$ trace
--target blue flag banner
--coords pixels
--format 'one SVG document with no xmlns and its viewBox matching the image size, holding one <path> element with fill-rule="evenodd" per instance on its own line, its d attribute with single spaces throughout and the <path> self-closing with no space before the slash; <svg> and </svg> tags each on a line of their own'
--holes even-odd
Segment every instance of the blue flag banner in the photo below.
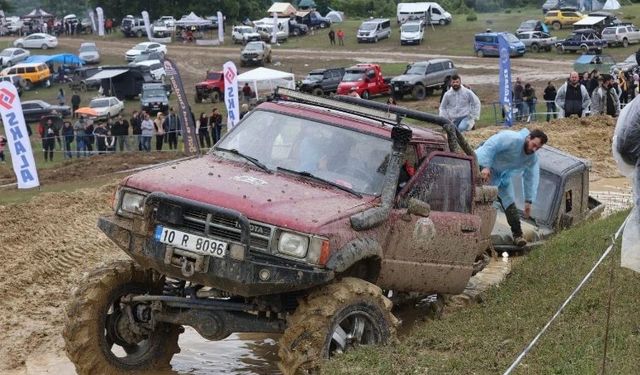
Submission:
<svg viewBox="0 0 640 375">
<path fill-rule="evenodd" d="M 511 127 L 513 123 L 513 111 L 511 79 L 510 54 L 510 46 L 503 34 L 498 34 L 499 46 L 499 87 L 500 103 L 504 116 L 504 125 Z"/>
</svg>

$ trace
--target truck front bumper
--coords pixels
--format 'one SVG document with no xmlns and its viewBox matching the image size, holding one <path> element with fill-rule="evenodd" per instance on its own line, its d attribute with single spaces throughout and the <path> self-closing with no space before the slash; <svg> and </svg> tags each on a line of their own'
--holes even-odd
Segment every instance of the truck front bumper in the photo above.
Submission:
<svg viewBox="0 0 640 375">
<path fill-rule="evenodd" d="M 144 268 L 150 268 L 170 277 L 189 281 L 222 290 L 237 295 L 246 297 L 275 294 L 307 289 L 314 286 L 325 284 L 334 278 L 333 271 L 295 263 L 267 254 L 258 254 L 247 250 L 245 260 L 235 260 L 228 255 L 222 258 L 197 254 L 155 241 L 152 233 L 142 236 L 132 229 L 143 226 L 133 220 L 111 215 L 98 218 L 98 227 L 115 243 Z"/>
</svg>

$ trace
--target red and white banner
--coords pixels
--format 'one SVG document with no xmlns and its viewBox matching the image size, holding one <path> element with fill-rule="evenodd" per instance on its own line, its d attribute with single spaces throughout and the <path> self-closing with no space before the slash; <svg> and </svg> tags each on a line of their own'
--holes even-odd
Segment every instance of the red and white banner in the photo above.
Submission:
<svg viewBox="0 0 640 375">
<path fill-rule="evenodd" d="M 17 178 L 17 184 L 19 189 L 26 189 L 40 186 L 35 162 L 19 96 L 17 91 L 13 84 L 5 81 L 0 83 L 0 111 L 11 156 L 13 168 Z"/>
<path fill-rule="evenodd" d="M 239 107 L 237 69 L 235 65 L 232 61 L 227 61 L 223 67 L 225 90 L 224 98 L 228 116 L 227 121 L 227 131 L 230 131 L 239 121 Z"/>
</svg>

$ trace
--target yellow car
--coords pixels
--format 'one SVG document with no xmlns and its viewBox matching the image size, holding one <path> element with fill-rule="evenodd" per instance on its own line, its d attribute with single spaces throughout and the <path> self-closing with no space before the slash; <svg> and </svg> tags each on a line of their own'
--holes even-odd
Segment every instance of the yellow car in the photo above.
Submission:
<svg viewBox="0 0 640 375">
<path fill-rule="evenodd" d="M 580 20 L 586 16 L 577 11 L 573 10 L 568 10 L 554 9 L 547 12 L 544 19 L 544 23 L 552 26 L 556 30 L 560 30 L 564 26 L 572 25 Z"/>
<path fill-rule="evenodd" d="M 0 72 L 0 76 L 3 76 L 16 74 L 22 77 L 25 81 L 25 89 L 30 89 L 34 85 L 41 83 L 47 84 L 52 75 L 47 65 L 43 63 L 22 63 L 6 68 Z"/>
</svg>

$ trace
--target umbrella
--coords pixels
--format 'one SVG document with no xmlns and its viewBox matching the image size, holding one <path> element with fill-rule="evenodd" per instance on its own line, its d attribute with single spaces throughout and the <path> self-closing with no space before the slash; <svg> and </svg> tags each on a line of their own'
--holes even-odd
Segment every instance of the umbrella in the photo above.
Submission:
<svg viewBox="0 0 640 375">
<path fill-rule="evenodd" d="M 75 113 L 81 115 L 94 116 L 98 116 L 98 114 L 96 110 L 92 108 L 88 107 L 83 107 L 76 110 Z"/>
</svg>

